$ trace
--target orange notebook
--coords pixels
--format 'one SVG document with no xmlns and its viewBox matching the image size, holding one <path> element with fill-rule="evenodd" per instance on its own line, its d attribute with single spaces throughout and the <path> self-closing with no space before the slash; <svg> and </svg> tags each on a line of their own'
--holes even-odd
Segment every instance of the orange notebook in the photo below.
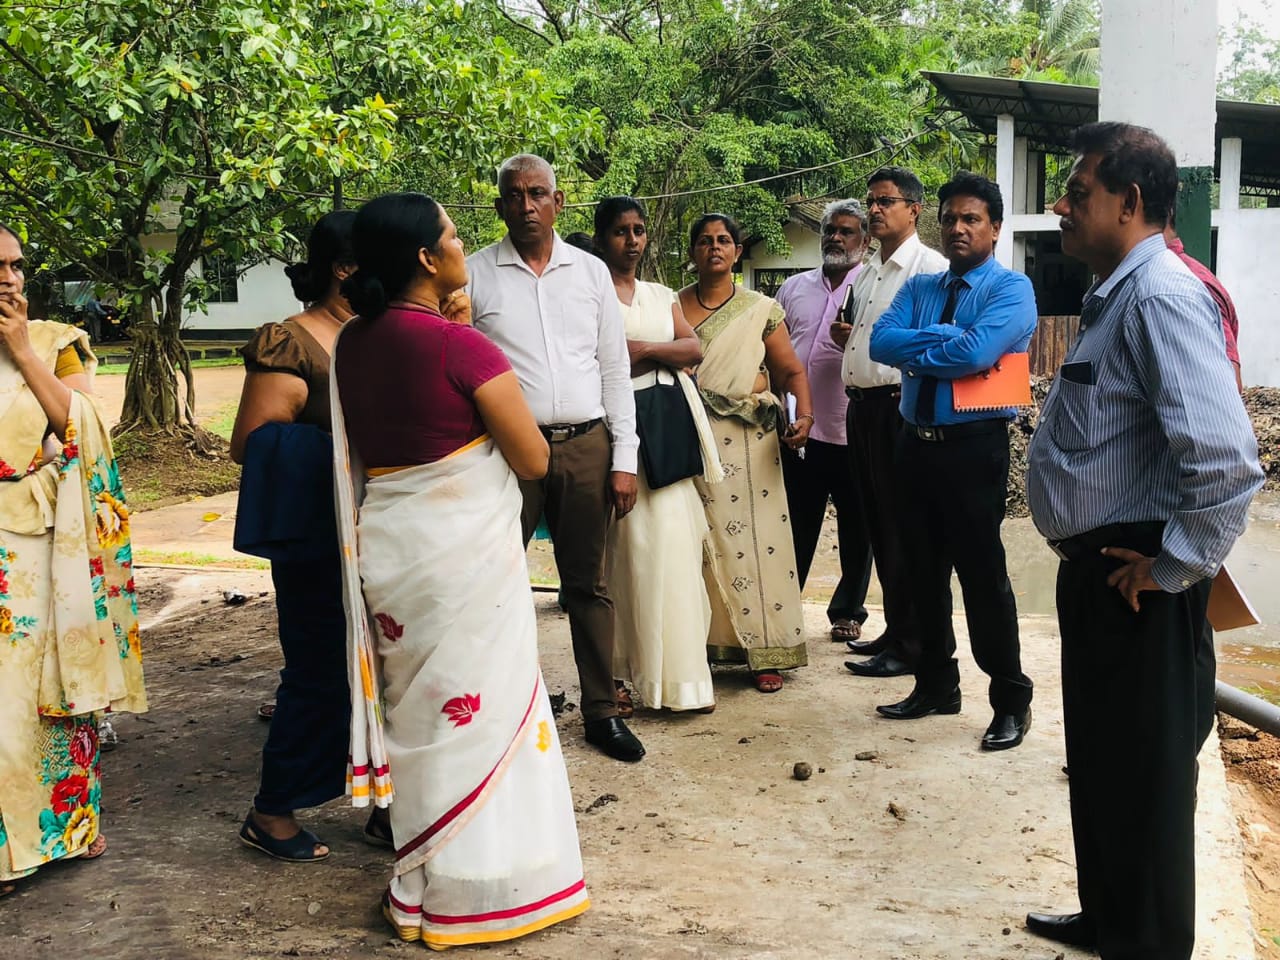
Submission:
<svg viewBox="0 0 1280 960">
<path fill-rule="evenodd" d="M 1256 611 L 1224 564 L 1213 581 L 1208 601 L 1207 618 L 1214 630 L 1220 632 L 1258 624 L 1260 620 Z"/>
<path fill-rule="evenodd" d="M 1029 364 L 1029 355 L 1025 353 L 1011 353 L 1003 356 L 991 370 L 957 379 L 952 382 L 954 410 L 958 412 L 988 410 L 1009 407 L 1032 405 Z"/>
</svg>

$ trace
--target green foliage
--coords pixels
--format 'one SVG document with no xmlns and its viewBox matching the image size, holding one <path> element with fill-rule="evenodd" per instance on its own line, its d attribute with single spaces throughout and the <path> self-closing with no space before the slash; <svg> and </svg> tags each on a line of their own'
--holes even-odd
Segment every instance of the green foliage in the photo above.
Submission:
<svg viewBox="0 0 1280 960">
<path fill-rule="evenodd" d="M 76 265 L 133 311 L 145 376 L 131 377 L 124 420 L 164 428 L 180 422 L 174 376 L 187 365 L 177 337 L 185 307 L 201 304 L 207 288 L 189 273 L 202 255 L 214 251 L 243 265 L 296 251 L 298 235 L 346 192 L 429 182 L 466 183 L 489 173 L 504 154 L 532 145 L 566 157 L 592 138 L 593 116 L 561 105 L 540 71 L 524 63 L 510 45 L 475 30 L 462 4 L 445 0 L 216 0 L 97 0 L 87 4 L 7 3 L 0 13 L 0 126 L 8 131 L 0 164 L 0 198 L 9 219 L 18 220 L 63 262 Z"/>
<path fill-rule="evenodd" d="M 1269 35 L 1254 21 L 1240 15 L 1229 31 L 1224 30 L 1224 39 L 1231 55 L 1219 78 L 1218 91 L 1220 96 L 1231 99 L 1267 103 L 1280 103 L 1280 37 Z"/>
</svg>

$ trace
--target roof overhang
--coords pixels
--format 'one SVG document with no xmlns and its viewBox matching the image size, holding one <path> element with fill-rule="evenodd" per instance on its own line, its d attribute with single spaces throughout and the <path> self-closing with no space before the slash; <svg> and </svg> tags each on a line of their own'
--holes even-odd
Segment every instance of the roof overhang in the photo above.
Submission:
<svg viewBox="0 0 1280 960">
<path fill-rule="evenodd" d="M 941 107 L 963 114 L 974 129 L 994 136 L 1000 114 L 1013 116 L 1015 136 L 1025 137 L 1031 150 L 1055 153 L 1068 153 L 1071 133 L 1077 127 L 1098 120 L 1098 88 L 1018 79 L 926 71 L 922 73 L 936 89 Z M 1258 194 L 1280 194 L 1280 105 L 1218 100 L 1215 139 L 1215 171 L 1220 168 L 1222 139 L 1232 137 L 1242 140 L 1241 191 Z"/>
</svg>

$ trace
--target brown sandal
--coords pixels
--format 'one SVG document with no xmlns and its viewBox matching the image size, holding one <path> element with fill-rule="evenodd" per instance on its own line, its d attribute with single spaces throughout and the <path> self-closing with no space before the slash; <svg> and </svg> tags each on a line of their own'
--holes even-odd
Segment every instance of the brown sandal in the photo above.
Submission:
<svg viewBox="0 0 1280 960">
<path fill-rule="evenodd" d="M 830 635 L 833 642 L 846 641 L 858 641 L 861 637 L 861 625 L 855 620 L 840 618 L 831 623 Z"/>
<path fill-rule="evenodd" d="M 615 690 L 617 709 L 617 716 L 622 719 L 628 719 L 632 717 L 634 713 L 635 705 L 630 692 L 622 681 L 615 681 Z"/>
<path fill-rule="evenodd" d="M 80 855 L 80 860 L 90 860 L 95 859 L 103 855 L 107 849 L 107 840 L 104 835 L 99 834 L 92 843 L 89 844 Z"/>
</svg>

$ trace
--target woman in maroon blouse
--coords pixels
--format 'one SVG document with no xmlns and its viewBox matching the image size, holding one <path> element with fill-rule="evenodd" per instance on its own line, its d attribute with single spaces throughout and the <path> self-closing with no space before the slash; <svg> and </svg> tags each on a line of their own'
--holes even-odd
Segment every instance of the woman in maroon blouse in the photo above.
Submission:
<svg viewBox="0 0 1280 960">
<path fill-rule="evenodd" d="M 538 666 L 536 623 L 521 533 L 520 479 L 537 479 L 546 474 L 550 453 L 503 353 L 481 333 L 445 314 L 465 320 L 467 273 L 462 244 L 447 213 L 428 196 L 409 193 L 378 197 L 359 211 L 352 234 L 358 269 L 341 288 L 358 316 L 343 328 L 334 350 L 335 484 L 343 552 L 349 659 L 353 683 L 350 792 L 356 805 L 389 806 L 397 859 L 393 877 L 383 896 L 383 913 L 399 937 L 437 948 L 510 939 L 576 916 L 588 907 L 571 797 L 550 705 Z"/>
</svg>

